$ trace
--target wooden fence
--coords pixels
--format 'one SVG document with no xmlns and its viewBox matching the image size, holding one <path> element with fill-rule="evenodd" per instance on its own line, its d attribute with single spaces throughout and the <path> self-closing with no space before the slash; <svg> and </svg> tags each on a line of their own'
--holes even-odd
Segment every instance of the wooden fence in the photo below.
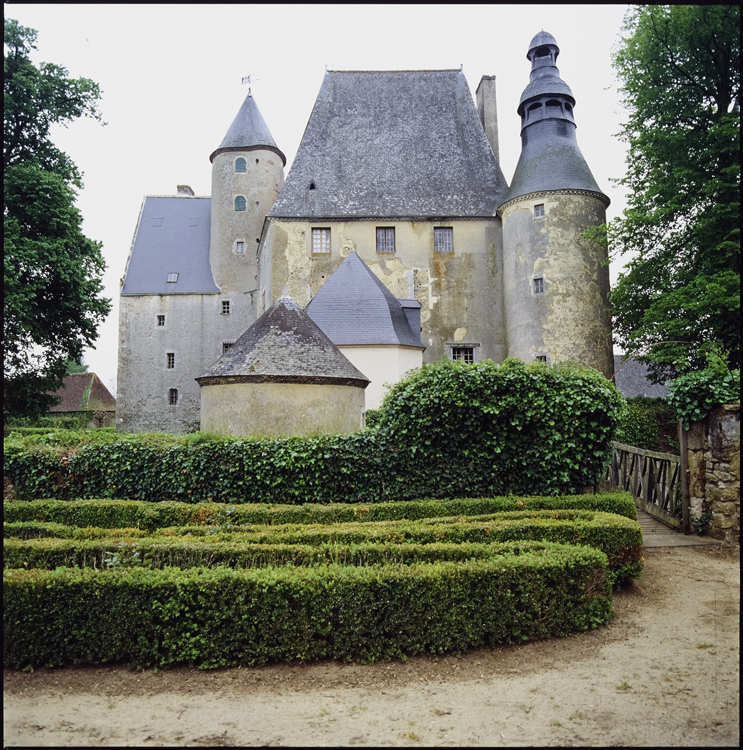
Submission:
<svg viewBox="0 0 743 750">
<path fill-rule="evenodd" d="M 677 502 L 681 502 L 681 457 L 670 454 L 651 451 L 613 442 L 614 449 L 611 462 L 604 474 L 603 483 L 631 492 L 638 507 L 668 525 L 680 530 L 682 526 L 682 520 L 677 513 Z"/>
</svg>

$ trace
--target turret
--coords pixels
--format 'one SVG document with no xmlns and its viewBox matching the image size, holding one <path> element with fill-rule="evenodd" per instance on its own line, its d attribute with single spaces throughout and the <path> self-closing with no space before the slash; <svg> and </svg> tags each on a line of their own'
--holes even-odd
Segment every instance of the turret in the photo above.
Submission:
<svg viewBox="0 0 743 750">
<path fill-rule="evenodd" d="M 276 145 L 251 93 L 246 98 L 220 145 L 211 155 L 212 169 L 210 257 L 214 278 L 223 295 L 237 298 L 258 288 L 257 250 L 265 218 L 283 185 L 286 158 Z M 244 321 L 243 329 L 255 319 L 255 303 L 250 314 Z M 244 301 L 254 300 L 258 294 L 250 294 Z"/>
<path fill-rule="evenodd" d="M 526 360 L 572 361 L 597 369 L 609 378 L 613 372 L 613 356 L 610 319 L 608 313 L 609 280 L 606 248 L 583 237 L 586 228 L 605 223 L 608 197 L 601 192 L 577 144 L 574 108 L 576 103 L 570 88 L 561 78 L 556 63 L 560 50 L 553 36 L 543 30 L 530 42 L 527 57 L 532 66 L 530 80 L 521 97 L 517 111 L 521 119 L 522 150 L 506 200 L 497 210 L 503 221 L 504 267 L 504 297 L 507 321 L 508 355 Z"/>
</svg>

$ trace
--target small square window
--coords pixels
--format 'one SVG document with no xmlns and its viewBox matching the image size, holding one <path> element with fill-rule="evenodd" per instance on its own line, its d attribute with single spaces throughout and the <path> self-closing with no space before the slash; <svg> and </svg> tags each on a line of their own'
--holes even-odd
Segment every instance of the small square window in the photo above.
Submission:
<svg viewBox="0 0 743 750">
<path fill-rule="evenodd" d="M 167 276 L 167 283 L 177 283 L 179 275 L 178 273 L 169 273 Z"/>
<path fill-rule="evenodd" d="M 312 228 L 312 250 L 313 254 L 328 254 L 331 252 L 330 247 L 330 228 Z"/>
<path fill-rule="evenodd" d="M 474 363 L 474 347 L 452 347 L 451 352 L 451 357 L 453 361 L 461 361 L 467 363 Z"/>
<path fill-rule="evenodd" d="M 234 342 L 223 342 L 222 347 L 222 352 L 223 354 L 227 352 L 233 345 Z"/>
<path fill-rule="evenodd" d="M 153 217 L 151 226 L 154 227 L 162 227 L 164 219 L 162 218 L 154 218 Z"/>
<path fill-rule="evenodd" d="M 166 369 L 175 369 L 175 354 L 171 352 L 166 353 Z"/>
<path fill-rule="evenodd" d="M 157 327 L 161 327 L 165 326 L 165 315 L 157 315 Z"/>
<path fill-rule="evenodd" d="M 174 388 L 169 389 L 168 399 L 169 405 L 174 406 L 178 404 L 178 390 Z"/>
<path fill-rule="evenodd" d="M 534 207 L 534 214 L 535 218 L 544 217 L 545 213 L 545 209 L 544 204 L 536 204 Z"/>
<path fill-rule="evenodd" d="M 221 301 L 221 314 L 224 315 L 229 315 L 230 313 L 230 301 L 226 300 Z"/>
<path fill-rule="evenodd" d="M 245 242 L 243 241 L 237 241 L 236 244 L 236 253 L 239 254 L 244 255 L 245 253 Z"/>
<path fill-rule="evenodd" d="M 536 361 L 545 362 L 546 364 L 547 360 L 547 356 L 545 355 L 536 355 L 535 358 Z"/>
<path fill-rule="evenodd" d="M 434 228 L 434 251 L 440 253 L 448 253 L 453 252 L 453 228 L 449 227 L 442 228 Z"/>
<path fill-rule="evenodd" d="M 534 294 L 543 294 L 545 291 L 544 278 L 538 277 L 533 279 L 534 289 Z"/>
<path fill-rule="evenodd" d="M 376 228 L 376 251 L 379 253 L 395 253 L 395 229 L 391 227 L 389 228 Z"/>
</svg>

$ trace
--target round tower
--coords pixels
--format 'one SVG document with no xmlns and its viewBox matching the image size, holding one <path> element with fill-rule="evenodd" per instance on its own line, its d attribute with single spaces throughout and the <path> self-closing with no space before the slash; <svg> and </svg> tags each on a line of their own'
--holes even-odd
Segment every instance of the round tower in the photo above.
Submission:
<svg viewBox="0 0 743 750">
<path fill-rule="evenodd" d="M 265 218 L 283 186 L 286 158 L 276 145 L 250 91 L 220 145 L 211 155 L 212 172 L 210 248 L 210 260 L 215 281 L 225 295 L 238 295 L 257 290 L 258 286 L 257 250 Z"/>
<path fill-rule="evenodd" d="M 574 114 L 575 100 L 569 87 L 560 77 L 556 64 L 559 49 L 552 34 L 542 31 L 533 38 L 526 56 L 532 64 L 530 80 L 521 97 L 517 111 L 521 119 L 522 150 L 508 194 L 497 212 L 503 223 L 504 271 L 504 297 L 507 325 L 508 355 L 528 361 L 539 359 L 550 362 L 571 361 L 594 368 L 610 378 L 613 373 L 613 355 L 609 306 L 609 273 L 606 248 L 583 237 L 586 228 L 605 223 L 609 198 L 601 192 L 577 144 Z"/>
</svg>

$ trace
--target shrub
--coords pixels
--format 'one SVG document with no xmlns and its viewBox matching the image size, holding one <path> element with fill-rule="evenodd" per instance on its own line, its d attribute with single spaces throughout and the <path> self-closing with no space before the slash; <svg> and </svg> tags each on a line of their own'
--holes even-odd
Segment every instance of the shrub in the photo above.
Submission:
<svg viewBox="0 0 743 750">
<path fill-rule="evenodd" d="M 686 373 L 672 381 L 669 387 L 668 402 L 675 408 L 678 418 L 686 430 L 690 429 L 691 423 L 705 419 L 714 408 L 723 404 L 740 402 L 740 370 L 729 370 L 724 362 L 712 360 L 710 366 L 705 370 Z"/>
<path fill-rule="evenodd" d="M 663 399 L 639 396 L 626 400 L 627 408 L 620 421 L 616 434 L 616 441 L 624 444 L 641 448 L 647 450 L 679 454 L 676 410 Z"/>
</svg>

